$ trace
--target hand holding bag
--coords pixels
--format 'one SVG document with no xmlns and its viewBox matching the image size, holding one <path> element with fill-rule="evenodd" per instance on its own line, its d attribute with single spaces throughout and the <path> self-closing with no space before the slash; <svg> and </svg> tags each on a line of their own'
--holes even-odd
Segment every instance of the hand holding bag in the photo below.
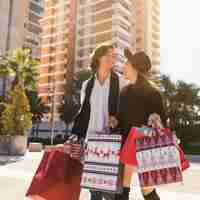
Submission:
<svg viewBox="0 0 200 200">
<path fill-rule="evenodd" d="M 63 147 L 59 147 L 45 152 L 37 170 L 33 178 L 30 186 L 26 194 L 29 199 L 36 200 L 53 200 L 57 199 L 62 200 L 78 200 L 80 193 L 80 184 L 82 171 L 82 167 L 81 163 L 77 160 L 73 159 L 68 155 L 64 151 Z"/>
<path fill-rule="evenodd" d="M 189 162 L 185 159 L 183 151 L 180 148 L 178 144 L 176 139 L 172 133 L 170 129 L 164 128 L 163 127 L 159 117 L 154 113 L 150 118 L 148 126 L 140 127 L 133 127 L 130 132 L 125 144 L 122 149 L 120 157 L 121 162 L 126 165 L 130 165 L 137 166 L 138 170 L 141 187 L 148 187 L 179 182 L 182 182 L 182 171 L 189 167 Z"/>
<path fill-rule="evenodd" d="M 91 134 L 88 138 L 87 147 L 84 156 L 84 163 L 83 174 L 81 184 L 82 187 L 85 188 L 98 191 L 116 193 L 121 193 L 122 191 L 121 171 L 121 167 L 119 159 L 121 144 L 122 136 L 118 134 L 103 134 L 99 133 L 97 134 Z"/>
</svg>

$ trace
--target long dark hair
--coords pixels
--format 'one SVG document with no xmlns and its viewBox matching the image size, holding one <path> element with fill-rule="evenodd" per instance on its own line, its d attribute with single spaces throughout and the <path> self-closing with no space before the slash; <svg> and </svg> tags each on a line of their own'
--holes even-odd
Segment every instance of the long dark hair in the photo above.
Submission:
<svg viewBox="0 0 200 200">
<path fill-rule="evenodd" d="M 96 73 L 99 67 L 100 63 L 100 59 L 107 53 L 109 49 L 114 49 L 114 45 L 110 44 L 102 44 L 99 46 L 92 52 L 91 57 L 90 67 L 94 73 Z"/>
<path fill-rule="evenodd" d="M 158 81 L 156 75 L 158 74 L 154 71 L 152 71 L 152 66 L 150 57 L 143 51 L 137 52 L 134 55 L 129 49 L 125 49 L 124 52 L 124 54 L 127 59 L 131 64 L 133 68 L 135 68 L 138 72 L 140 80 L 141 79 L 143 79 L 143 81 L 149 84 L 156 89 L 159 90 L 159 86 Z"/>
</svg>

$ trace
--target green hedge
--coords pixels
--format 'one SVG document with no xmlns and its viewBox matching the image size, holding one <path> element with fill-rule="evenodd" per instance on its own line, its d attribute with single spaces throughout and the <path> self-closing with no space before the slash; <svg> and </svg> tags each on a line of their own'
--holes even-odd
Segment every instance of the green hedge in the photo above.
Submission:
<svg viewBox="0 0 200 200">
<path fill-rule="evenodd" d="M 200 147 L 188 146 L 184 149 L 185 154 L 199 155 L 200 155 Z"/>
<path fill-rule="evenodd" d="M 196 143 L 200 143 L 200 125 L 195 125 L 191 126 L 183 127 L 178 127 L 176 130 L 177 137 L 181 139 L 181 146 L 186 154 L 200 155 L 200 146 L 193 146 L 190 144 L 194 142 Z"/>
<path fill-rule="evenodd" d="M 182 127 L 176 128 L 176 132 L 178 137 L 182 139 L 186 142 L 197 142 L 199 141 L 200 143 L 200 126 L 198 125 L 194 126 L 192 126 Z"/>
</svg>

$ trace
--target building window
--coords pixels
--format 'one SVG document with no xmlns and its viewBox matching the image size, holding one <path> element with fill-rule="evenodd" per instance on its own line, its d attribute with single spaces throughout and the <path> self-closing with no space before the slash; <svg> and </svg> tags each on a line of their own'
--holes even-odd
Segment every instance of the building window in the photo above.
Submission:
<svg viewBox="0 0 200 200">
<path fill-rule="evenodd" d="M 83 68 L 84 67 L 83 64 L 84 64 L 83 60 L 77 62 L 77 67 L 79 68 Z"/>
<path fill-rule="evenodd" d="M 84 25 L 85 23 L 84 17 L 83 19 L 82 17 L 79 21 L 80 26 L 81 25 Z"/>
<path fill-rule="evenodd" d="M 95 15 L 94 16 L 94 21 L 100 21 L 108 19 L 111 19 L 113 14 L 113 12 L 111 8 L 110 10 L 99 13 Z"/>
<path fill-rule="evenodd" d="M 120 1 L 120 3 L 125 9 L 130 10 L 129 4 L 128 6 L 124 1 Z"/>
<path fill-rule="evenodd" d="M 84 40 L 82 39 L 78 41 L 78 45 L 81 47 L 82 46 L 84 46 Z"/>
<path fill-rule="evenodd" d="M 29 16 L 29 21 L 33 22 L 37 24 L 39 24 L 40 17 L 39 17 L 33 13 L 30 13 Z"/>
<path fill-rule="evenodd" d="M 130 27 L 123 22 L 121 20 L 119 23 L 120 27 L 121 27 L 128 32 L 130 32 Z"/>
<path fill-rule="evenodd" d="M 122 40 L 127 42 L 128 44 L 130 41 L 130 40 L 127 36 L 120 32 L 117 32 L 117 36 Z"/>
<path fill-rule="evenodd" d="M 92 7 L 92 11 L 98 11 L 106 9 L 110 7 L 112 7 L 112 1 L 111 0 L 109 1 L 105 0 L 107 1 L 103 1 L 98 3 L 93 6 Z"/>
<path fill-rule="evenodd" d="M 88 1 L 86 0 L 80 0 L 79 2 L 80 4 L 84 4 Z"/>
<path fill-rule="evenodd" d="M 30 10 L 31 10 L 40 15 L 43 14 L 43 8 L 42 7 L 38 5 L 33 3 L 34 2 L 30 2 L 29 7 L 30 5 Z"/>
<path fill-rule="evenodd" d="M 112 21 L 107 21 L 109 22 L 103 22 L 105 23 L 98 24 L 92 27 L 92 33 L 96 33 L 101 32 L 108 31 L 112 29 Z"/>
<path fill-rule="evenodd" d="M 41 28 L 32 24 L 28 24 L 28 31 L 29 31 L 36 34 L 40 34 L 41 32 Z"/>
<path fill-rule="evenodd" d="M 42 0 L 33 0 L 38 3 L 42 3 L 44 1 Z"/>
<path fill-rule="evenodd" d="M 83 36 L 84 34 L 84 29 L 80 29 L 79 28 L 78 33 L 79 36 Z"/>
<path fill-rule="evenodd" d="M 38 42 L 32 39 L 28 38 L 27 37 L 26 42 L 27 42 L 32 44 L 36 46 L 40 45 L 39 44 Z"/>
<path fill-rule="evenodd" d="M 93 37 L 91 37 L 84 41 L 83 38 L 81 41 L 80 39 L 78 44 L 81 46 L 87 45 L 86 44 L 87 41 L 88 45 L 97 44 L 108 41 L 112 39 L 112 32 L 108 32 L 106 33 L 102 33 L 97 35 Z"/>
<path fill-rule="evenodd" d="M 84 55 L 84 49 L 80 50 L 79 49 L 78 55 L 79 57 L 83 57 Z"/>
</svg>

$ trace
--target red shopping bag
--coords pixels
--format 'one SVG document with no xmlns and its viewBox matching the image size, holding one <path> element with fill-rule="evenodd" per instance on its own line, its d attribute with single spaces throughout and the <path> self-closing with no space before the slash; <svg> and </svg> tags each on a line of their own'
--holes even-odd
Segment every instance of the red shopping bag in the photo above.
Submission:
<svg viewBox="0 0 200 200">
<path fill-rule="evenodd" d="M 136 156 L 136 140 L 140 138 L 144 137 L 144 135 L 140 133 L 141 134 L 134 134 L 136 133 L 136 129 L 137 128 L 133 127 L 130 132 L 126 141 L 121 151 L 120 156 L 120 161 L 124 164 L 130 165 L 137 166 L 138 164 Z M 180 146 L 177 143 L 177 147 L 178 149 L 180 154 L 181 166 L 182 172 L 190 167 L 190 163 L 189 162 L 186 158 L 184 153 Z M 172 132 L 170 130 L 170 129 L 165 129 L 166 133 Z"/>
<path fill-rule="evenodd" d="M 44 155 L 36 172 L 33 178 L 30 186 L 26 194 L 26 196 L 33 200 L 53 200 L 57 199 L 62 200 L 78 200 L 80 193 L 80 185 L 82 170 L 82 164 L 77 160 L 69 158 L 70 156 L 63 152 L 61 148 L 60 149 L 52 150 L 44 153 Z"/>
<path fill-rule="evenodd" d="M 181 167 L 182 171 L 184 171 L 190 167 L 190 163 L 189 162 L 186 158 L 184 153 L 180 146 L 178 146 L 178 148 L 180 155 L 181 163 Z"/>
<path fill-rule="evenodd" d="M 163 129 L 161 134 L 156 130 L 152 136 L 145 136 L 146 133 L 151 133 L 149 128 L 139 128 L 133 127 L 131 130 L 126 142 L 122 149 L 121 153 L 121 157 L 120 159 L 123 164 L 125 164 L 137 166 L 141 186 L 144 187 L 167 184 L 171 183 L 182 182 L 182 171 L 189 167 L 189 163 L 186 159 L 183 152 L 177 143 L 176 139 L 173 135 L 170 129 Z"/>
</svg>

